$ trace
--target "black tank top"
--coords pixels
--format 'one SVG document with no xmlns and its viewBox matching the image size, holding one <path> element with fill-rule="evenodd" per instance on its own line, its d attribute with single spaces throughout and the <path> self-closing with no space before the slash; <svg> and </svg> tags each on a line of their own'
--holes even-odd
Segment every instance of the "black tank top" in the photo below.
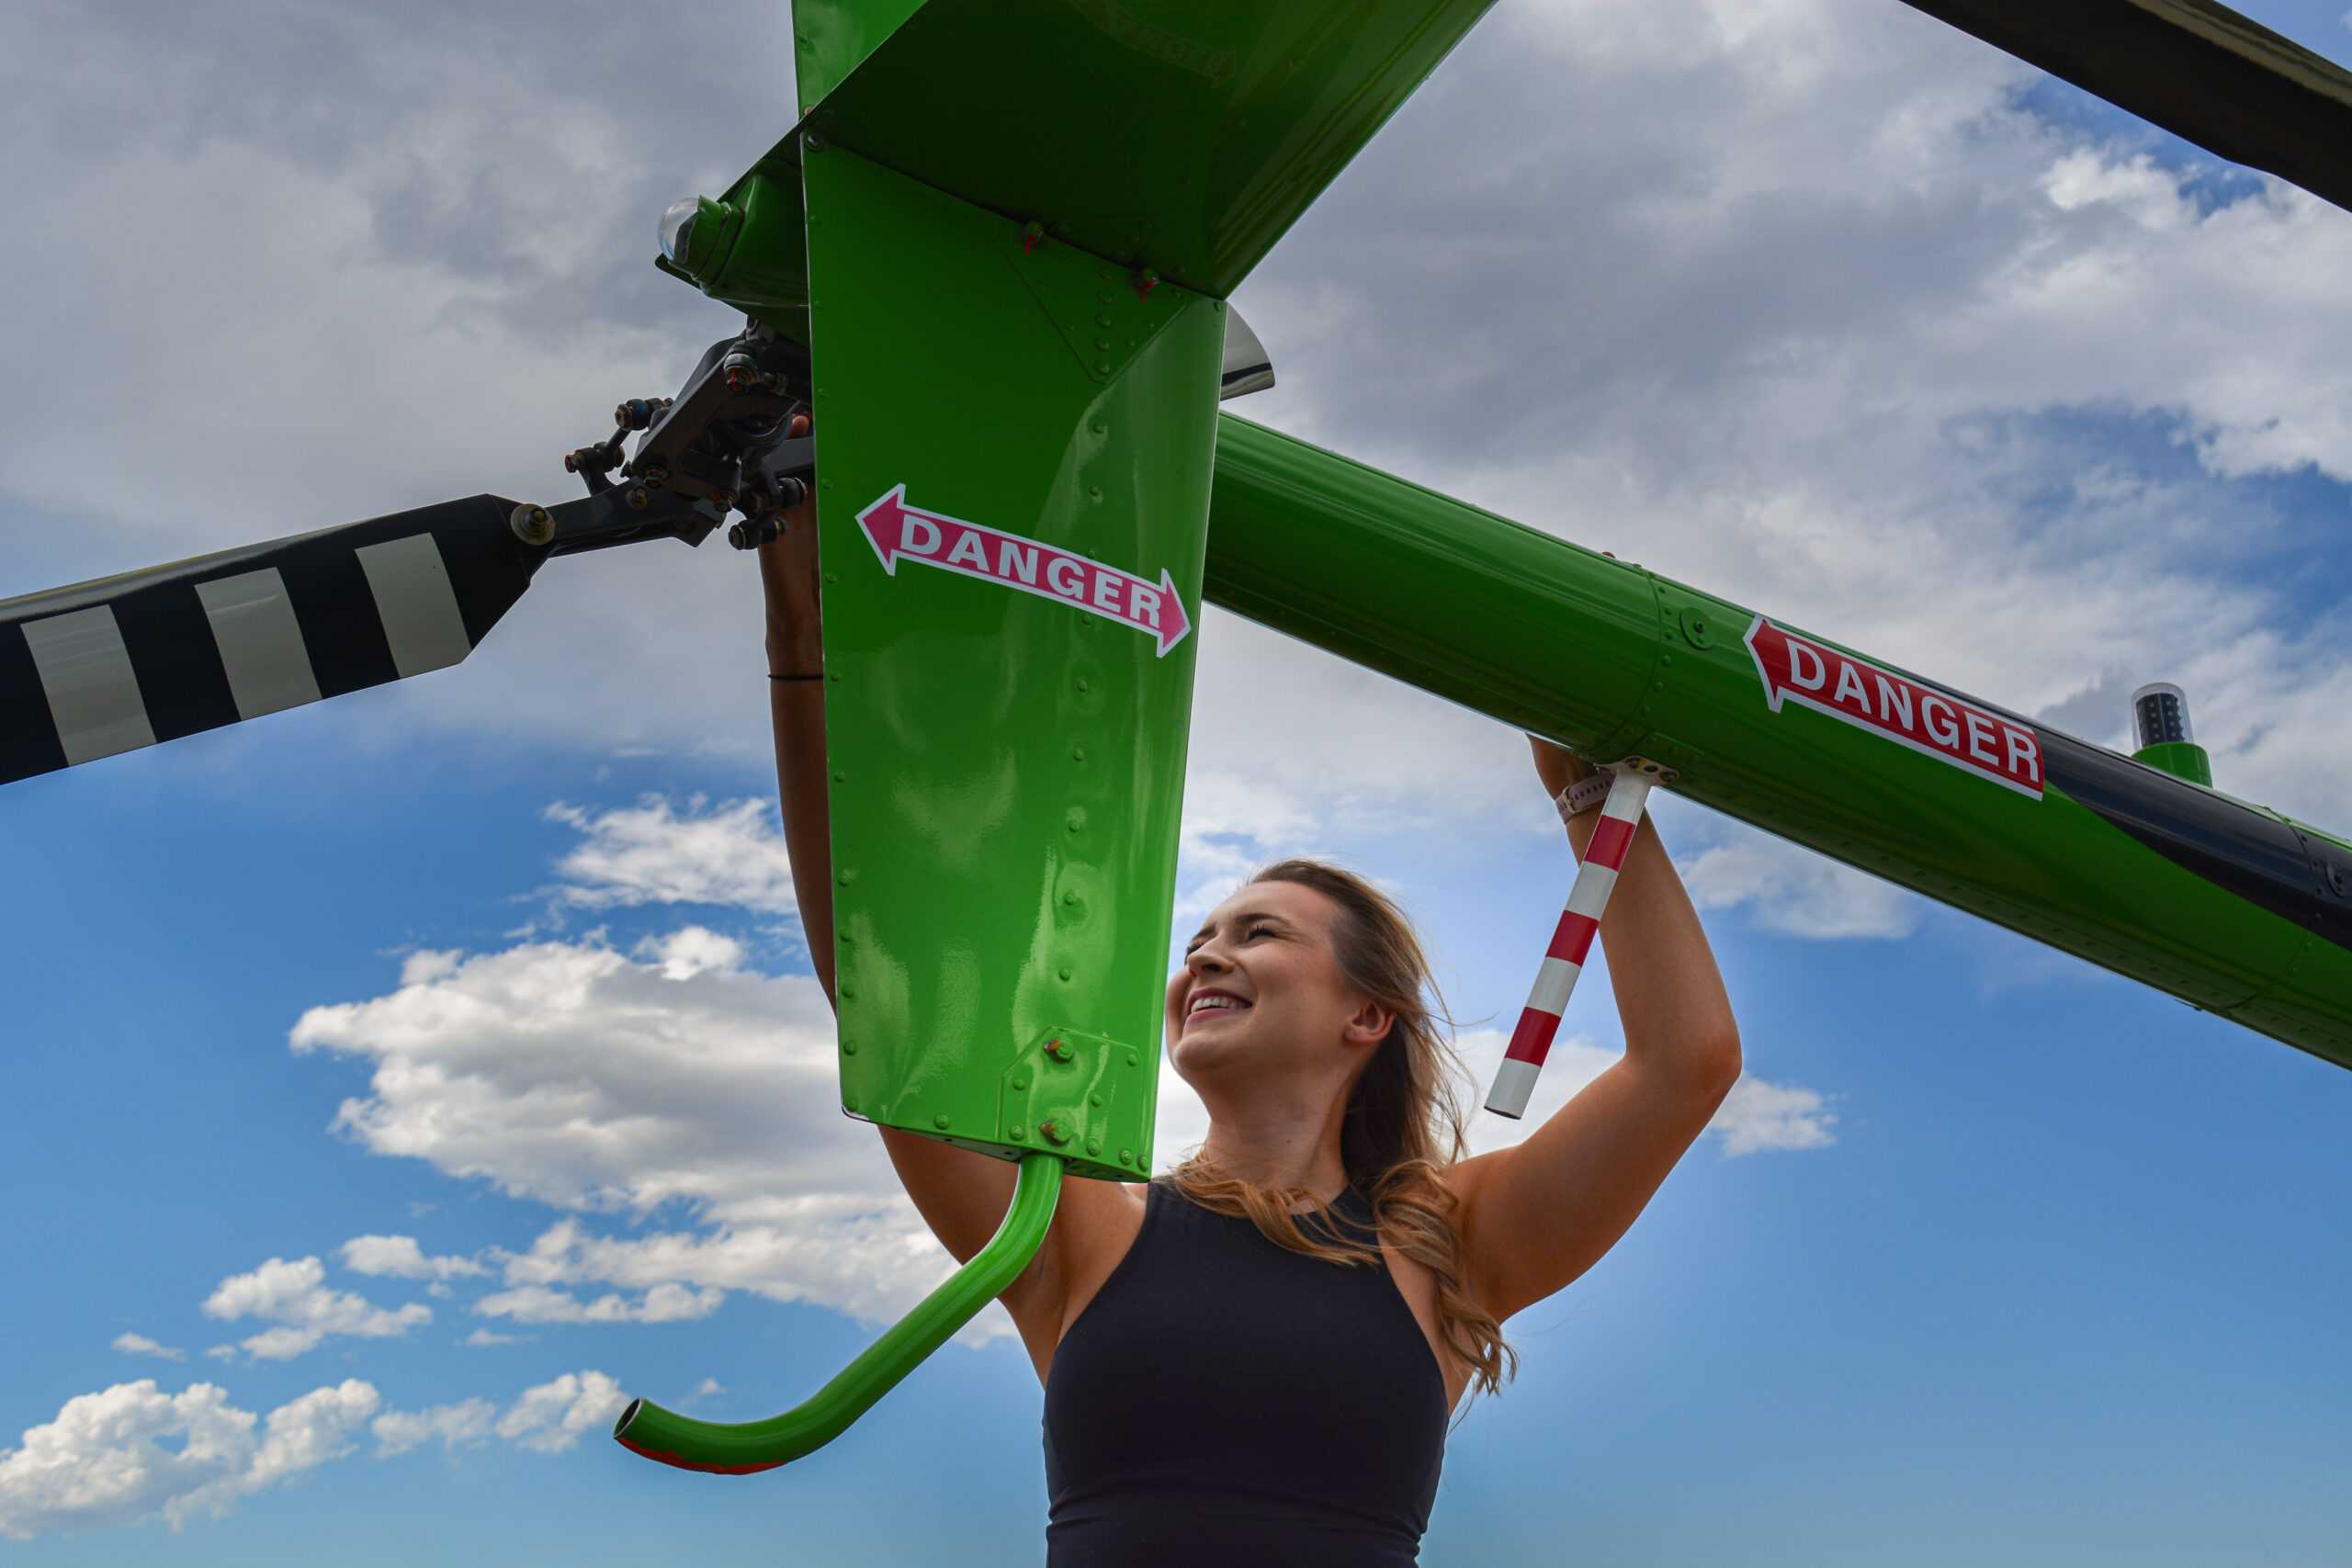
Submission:
<svg viewBox="0 0 2352 1568">
<path fill-rule="evenodd" d="M 1438 1485 L 1448 1414 L 1442 1378 L 1429 1341 L 1385 1265 L 1343 1268 L 1289 1252 L 1264 1237 L 1250 1220 L 1203 1209 L 1156 1180 L 1148 1186 L 1143 1226 L 1129 1251 L 1057 1346 L 1044 1399 L 1045 1460 L 1050 1503 L 1047 1568 L 1251 1568 L 1262 1564 L 1377 1568 L 1414 1564 Z M 1370 1204 L 1351 1185 L 1331 1207 L 1373 1240 Z M 1300 1215 L 1301 1229 L 1314 1235 L 1315 1218 Z"/>
</svg>

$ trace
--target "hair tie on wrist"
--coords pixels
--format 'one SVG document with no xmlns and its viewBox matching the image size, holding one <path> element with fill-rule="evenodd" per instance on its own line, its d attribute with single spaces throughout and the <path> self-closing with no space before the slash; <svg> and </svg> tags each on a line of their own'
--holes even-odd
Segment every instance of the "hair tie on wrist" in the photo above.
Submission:
<svg viewBox="0 0 2352 1568">
<path fill-rule="evenodd" d="M 770 672 L 768 678 L 772 681 L 792 682 L 806 681 L 816 681 L 823 679 L 823 671 L 818 672 L 780 674 Z"/>
</svg>

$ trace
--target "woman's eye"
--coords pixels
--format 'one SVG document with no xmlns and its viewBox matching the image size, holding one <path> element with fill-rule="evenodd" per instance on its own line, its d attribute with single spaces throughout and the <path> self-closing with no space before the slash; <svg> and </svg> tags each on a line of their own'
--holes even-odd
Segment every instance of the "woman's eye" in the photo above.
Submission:
<svg viewBox="0 0 2352 1568">
<path fill-rule="evenodd" d="M 1273 928 L 1261 926 L 1250 929 L 1247 934 L 1249 938 L 1253 939 L 1261 935 L 1273 935 Z"/>
</svg>

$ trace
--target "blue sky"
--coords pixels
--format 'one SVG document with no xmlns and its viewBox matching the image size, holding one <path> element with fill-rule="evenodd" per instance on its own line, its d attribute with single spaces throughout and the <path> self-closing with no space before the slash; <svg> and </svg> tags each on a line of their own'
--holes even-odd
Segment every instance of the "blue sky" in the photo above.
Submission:
<svg viewBox="0 0 2352 1568">
<path fill-rule="evenodd" d="M 0 1522 L 12 1562 L 607 1562 L 646 1554 L 1035 1562 L 1045 1511 L 1035 1376 L 994 1310 L 833 1446 L 782 1473 L 730 1483 L 644 1465 L 603 1437 L 618 1391 L 746 1419 L 799 1400 L 944 1272 L 871 1138 L 826 1102 L 830 1055 L 772 824 L 755 580 L 742 558 L 664 547 L 560 562 L 465 667 L 0 790 L 15 886 L 0 931 L 13 1090 L 0 1104 L 14 1291 L 0 1323 Z M 1743 14 L 1693 4 L 1509 10 L 1486 23 L 1238 297 L 1285 378 L 1241 411 L 2113 743 L 2139 681 L 2187 684 L 2223 788 L 2352 829 L 2345 578 L 2352 217 L 2306 209 L 1897 8 L 1799 3 Z M 1425 1562 L 2332 1563 L 2352 1529 L 2336 1476 L 2352 1366 L 2337 1329 L 2352 1251 L 2324 1197 L 2352 1179 L 2343 1070 L 1668 800 L 1662 827 L 1702 905 L 1744 1030 L 1749 1080 L 1625 1240 L 1583 1280 L 1510 1324 L 1521 1376 L 1453 1434 Z M 727 322 L 633 279 L 673 186 L 722 181 L 763 125 L 653 106 L 636 141 L 564 91 L 570 37 L 511 88 L 541 108 L 478 176 L 447 151 L 484 134 L 469 70 L 545 20 L 427 13 L 398 40 L 322 6 L 249 39 L 231 29 L 128 123 L 85 133 L 74 117 L 158 49 L 134 12 L 7 23 L 54 68 L 15 97 L 17 210 L 50 212 L 68 256 L 92 209 L 140 195 L 237 241 L 239 273 L 183 258 L 198 309 L 150 315 L 134 265 L 6 263 L 29 323 L 6 361 L 24 405 L 0 464 L 0 595 L 481 488 L 544 494 L 550 455 Z M 1206 619 L 1180 908 L 1212 898 L 1238 867 L 1295 848 L 1336 854 L 1391 882 L 1424 925 L 1474 1065 L 1493 1059 L 1572 869 L 1515 736 L 1214 614 Z M 1538 1106 L 1555 1104 L 1618 1046 L 1603 973 L 1581 987 Z M 1442 189 L 1541 79 L 1564 123 Z M 2340 59 L 2352 39 L 2335 6 L 2259 6 L 2256 17 Z M 434 180 L 489 180 L 521 232 L 577 222 L 535 251 Z M 391 81 L 408 84 L 372 144 L 325 134 Z M 1450 393 L 1363 407 L 1391 354 Z M 1438 254 L 1396 221 L 1397 189 L 1430 191 Z M 324 381 L 301 343 L 332 322 L 356 339 Z M 1164 1087 L 1162 1166 L 1201 1129 Z M 1594 139 L 1613 91 L 1658 106 Z M 261 455 L 220 442 L 247 425 L 292 433 Z M 579 218 L 540 191 L 597 187 Z"/>
</svg>

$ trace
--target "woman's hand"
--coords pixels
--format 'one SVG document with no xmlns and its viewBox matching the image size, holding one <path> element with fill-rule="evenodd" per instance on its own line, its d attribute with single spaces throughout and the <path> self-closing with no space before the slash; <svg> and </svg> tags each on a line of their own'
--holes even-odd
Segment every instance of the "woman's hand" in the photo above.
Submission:
<svg viewBox="0 0 2352 1568">
<path fill-rule="evenodd" d="M 1590 774 L 1595 770 L 1565 749 L 1540 738 L 1529 735 L 1535 768 L 1549 796 L 1555 798 L 1574 783 Z"/>
</svg>

